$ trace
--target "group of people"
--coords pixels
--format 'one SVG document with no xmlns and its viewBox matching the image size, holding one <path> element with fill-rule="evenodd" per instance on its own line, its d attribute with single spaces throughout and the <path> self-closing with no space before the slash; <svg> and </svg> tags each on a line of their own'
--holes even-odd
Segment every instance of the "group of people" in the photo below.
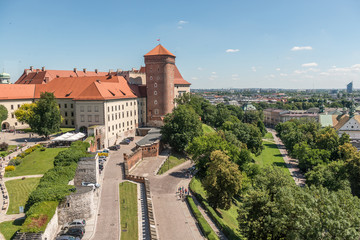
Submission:
<svg viewBox="0 0 360 240">
<path fill-rule="evenodd" d="M 182 185 L 182 187 L 179 187 L 177 192 L 179 196 L 180 199 L 183 200 L 185 199 L 186 195 L 189 195 L 189 191 L 186 187 L 185 189 Z"/>
</svg>

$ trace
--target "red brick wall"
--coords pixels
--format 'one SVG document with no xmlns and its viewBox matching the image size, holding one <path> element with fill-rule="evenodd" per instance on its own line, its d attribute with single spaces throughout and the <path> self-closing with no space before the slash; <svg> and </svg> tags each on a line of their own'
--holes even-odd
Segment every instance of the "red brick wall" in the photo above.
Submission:
<svg viewBox="0 0 360 240">
<path fill-rule="evenodd" d="M 155 143 L 152 146 L 142 147 L 142 153 L 143 157 L 155 157 L 159 155 L 159 142 Z"/>
<path fill-rule="evenodd" d="M 136 150 L 130 155 L 128 155 L 124 153 L 124 161 L 127 161 L 128 165 L 128 169 L 130 170 L 138 161 L 142 159 L 142 150 L 143 149 L 139 148 Z"/>
<path fill-rule="evenodd" d="M 155 122 L 158 121 L 162 122 L 162 117 L 171 112 L 174 107 L 174 73 L 175 57 L 169 56 L 145 56 L 146 74 L 147 98 L 147 124 L 151 126 L 156 126 Z M 158 110 L 158 114 L 154 114 L 156 109 Z"/>
</svg>

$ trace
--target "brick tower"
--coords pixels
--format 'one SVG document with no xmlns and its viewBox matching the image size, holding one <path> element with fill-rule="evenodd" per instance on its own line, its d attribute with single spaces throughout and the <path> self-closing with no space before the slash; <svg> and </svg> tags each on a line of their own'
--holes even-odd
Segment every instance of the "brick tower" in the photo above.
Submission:
<svg viewBox="0 0 360 240">
<path fill-rule="evenodd" d="M 161 45 L 157 45 L 157 46 L 144 56 L 146 71 L 147 102 L 147 125 L 157 127 L 163 125 L 163 118 L 167 113 L 171 113 L 174 107 L 174 79 L 175 59 L 175 55 L 174 55 Z"/>
</svg>

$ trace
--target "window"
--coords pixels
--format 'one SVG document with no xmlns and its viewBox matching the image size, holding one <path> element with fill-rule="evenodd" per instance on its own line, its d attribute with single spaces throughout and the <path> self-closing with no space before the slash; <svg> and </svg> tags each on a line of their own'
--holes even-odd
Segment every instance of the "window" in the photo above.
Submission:
<svg viewBox="0 0 360 240">
<path fill-rule="evenodd" d="M 12 106 L 11 104 L 11 110 L 15 109 L 14 108 L 13 104 Z"/>
<path fill-rule="evenodd" d="M 64 108 L 67 108 L 67 104 L 64 104 Z"/>
<path fill-rule="evenodd" d="M 129 126 L 129 121 L 127 121 L 127 126 Z"/>
<path fill-rule="evenodd" d="M 95 112 L 99 112 L 99 107 L 97 106 L 95 106 L 94 109 Z"/>
<path fill-rule="evenodd" d="M 129 112 L 127 110 L 127 117 L 129 117 Z"/>
<path fill-rule="evenodd" d="M 156 100 L 154 100 L 154 104 L 157 105 L 158 103 L 158 101 Z"/>
<path fill-rule="evenodd" d="M 71 121 L 71 122 L 74 127 L 74 120 Z"/>
<path fill-rule="evenodd" d="M 157 95 L 157 91 L 154 91 L 154 95 Z"/>
<path fill-rule="evenodd" d="M 114 120 L 114 114 L 112 114 L 112 120 Z"/>
<path fill-rule="evenodd" d="M 122 110 L 124 110 L 124 103 L 122 106 Z"/>
<path fill-rule="evenodd" d="M 154 77 L 150 76 L 150 80 L 153 80 L 153 78 Z"/>
<path fill-rule="evenodd" d="M 136 110 L 134 110 L 134 116 L 136 116 Z"/>
<path fill-rule="evenodd" d="M 68 120 L 65 120 L 65 125 L 68 125 Z"/>
<path fill-rule="evenodd" d="M 115 111 L 117 111 L 117 106 L 115 106 Z"/>
<path fill-rule="evenodd" d="M 113 124 L 112 129 L 114 132 L 114 126 Z"/>
<path fill-rule="evenodd" d="M 130 106 L 132 106 L 132 102 L 130 102 Z"/>
<path fill-rule="evenodd" d="M 74 117 L 74 112 L 71 112 L 71 116 Z"/>
<path fill-rule="evenodd" d="M 130 116 L 132 116 L 132 111 L 130 111 Z"/>
<path fill-rule="evenodd" d="M 122 112 L 122 118 L 124 118 L 124 112 Z"/>
<path fill-rule="evenodd" d="M 120 119 L 121 118 L 121 114 L 119 112 L 118 114 L 118 118 Z"/>
<path fill-rule="evenodd" d="M 159 114 L 159 110 L 157 109 L 155 109 L 154 112 L 157 116 Z"/>
<path fill-rule="evenodd" d="M 157 87 L 157 83 L 154 83 L 154 87 Z"/>
<path fill-rule="evenodd" d="M 80 112 L 84 112 L 84 106 L 81 106 L 80 108 Z"/>
<path fill-rule="evenodd" d="M 95 115 L 95 122 L 99 122 L 99 115 Z"/>
<path fill-rule="evenodd" d="M 88 122 L 92 122 L 92 115 L 88 115 Z"/>
<path fill-rule="evenodd" d="M 19 125 L 17 124 L 19 123 L 15 122 L 15 126 Z"/>
<path fill-rule="evenodd" d="M 110 127 L 109 125 L 108 130 L 110 133 Z"/>
<path fill-rule="evenodd" d="M 108 107 L 108 112 L 110 112 L 110 107 Z"/>
<path fill-rule="evenodd" d="M 122 124 L 123 128 L 124 126 L 124 121 Z"/>
<path fill-rule="evenodd" d="M 71 108 L 73 108 L 73 104 L 71 104 Z"/>
<path fill-rule="evenodd" d="M 57 104 L 59 105 L 59 108 L 61 108 L 61 104 Z"/>
<path fill-rule="evenodd" d="M 65 114 L 65 118 L 66 116 L 67 118 L 68 114 L 67 112 L 63 113 Z M 67 124 L 66 123 L 66 125 L 67 125 Z"/>
<path fill-rule="evenodd" d="M 158 75 L 157 80 L 160 80 L 160 76 L 159 77 Z"/>
<path fill-rule="evenodd" d="M 112 111 L 114 111 L 114 106 L 112 106 Z"/>
<path fill-rule="evenodd" d="M 128 102 L 126 102 L 126 106 L 128 106 Z"/>
<path fill-rule="evenodd" d="M 87 111 L 90 112 L 92 111 L 91 106 L 88 106 Z"/>
<path fill-rule="evenodd" d="M 12 118 L 14 118 L 14 114 L 12 112 L 11 116 L 12 114 Z"/>
<path fill-rule="evenodd" d="M 20 104 L 18 104 L 17 107 L 20 108 Z"/>
<path fill-rule="evenodd" d="M 110 121 L 110 114 L 108 114 L 108 121 Z"/>
<path fill-rule="evenodd" d="M 84 122 L 85 120 L 85 116 L 83 115 L 81 115 L 81 122 Z"/>
</svg>

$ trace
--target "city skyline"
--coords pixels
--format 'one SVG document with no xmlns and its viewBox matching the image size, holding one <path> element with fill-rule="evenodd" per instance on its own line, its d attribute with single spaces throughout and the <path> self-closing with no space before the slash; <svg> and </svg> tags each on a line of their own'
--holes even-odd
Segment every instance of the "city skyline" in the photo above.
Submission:
<svg viewBox="0 0 360 240">
<path fill-rule="evenodd" d="M 60 70 L 71 70 L 75 67 L 92 71 L 96 68 L 102 71 L 137 68 L 144 65 L 142 56 L 160 42 L 175 55 L 178 67 L 185 79 L 192 83 L 192 88 L 300 88 L 304 89 L 333 88 L 343 88 L 352 80 L 356 89 L 360 73 L 360 48 L 357 42 L 360 36 L 359 26 L 355 23 L 360 21 L 360 3 L 356 1 L 303 1 L 295 4 L 285 1 L 268 2 L 264 1 L 241 2 L 237 1 L 229 1 L 225 3 L 210 1 L 205 3 L 185 1 L 180 4 L 174 2 L 158 1 L 154 2 L 140 1 L 125 2 L 107 1 L 101 5 L 94 1 L 59 2 L 33 1 L 5 1 L 0 4 L 0 30 L 6 36 L 0 39 L 1 53 L 0 69 L 11 74 L 11 81 L 15 82 L 20 76 L 25 68 L 33 67 Z"/>
</svg>

